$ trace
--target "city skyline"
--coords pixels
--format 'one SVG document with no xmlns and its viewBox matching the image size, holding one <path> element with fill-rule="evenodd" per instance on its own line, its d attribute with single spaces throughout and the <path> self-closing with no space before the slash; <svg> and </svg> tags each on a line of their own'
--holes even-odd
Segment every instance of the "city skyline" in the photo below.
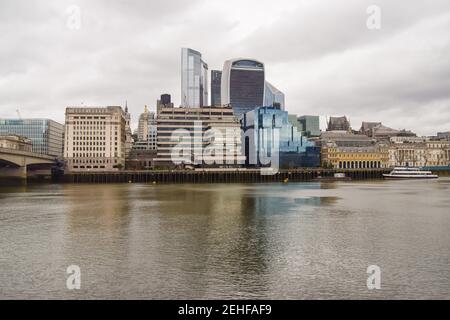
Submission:
<svg viewBox="0 0 450 320">
<path fill-rule="evenodd" d="M 0 44 L 2 60 L 0 78 L 0 118 L 16 118 L 18 108 L 24 118 L 50 118 L 63 123 L 65 107 L 72 105 L 124 105 L 127 99 L 134 129 L 144 104 L 154 109 L 156 100 L 164 92 L 172 94 L 176 106 L 180 105 L 180 47 L 188 47 L 200 51 L 211 70 L 220 70 L 224 61 L 233 57 L 248 56 L 264 62 L 268 80 L 286 94 L 286 111 L 297 114 L 321 114 L 321 126 L 324 130 L 324 116 L 348 116 L 354 129 L 363 121 L 378 121 L 397 129 L 410 129 L 420 135 L 429 135 L 448 130 L 450 111 L 449 42 L 447 30 L 450 24 L 449 5 L 447 1 L 436 1 L 431 5 L 424 1 L 411 1 L 407 7 L 385 1 L 377 1 L 381 11 L 381 29 L 372 31 L 366 27 L 368 1 L 350 1 L 340 6 L 326 1 L 310 2 L 284 1 L 276 3 L 261 1 L 250 17 L 247 13 L 257 2 L 239 3 L 242 10 L 230 14 L 223 8 L 232 4 L 197 1 L 187 3 L 172 1 L 157 3 L 134 2 L 129 4 L 79 1 L 75 2 L 19 2 L 5 1 L 0 4 L 0 27 L 6 39 Z M 68 20 L 75 12 L 72 5 L 80 10 L 81 25 L 78 29 L 69 27 Z"/>
</svg>

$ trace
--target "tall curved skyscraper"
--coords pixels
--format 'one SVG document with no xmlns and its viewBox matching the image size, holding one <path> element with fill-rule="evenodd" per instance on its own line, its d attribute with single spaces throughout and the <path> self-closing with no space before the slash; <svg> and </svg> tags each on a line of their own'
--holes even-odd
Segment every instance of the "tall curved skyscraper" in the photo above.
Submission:
<svg viewBox="0 0 450 320">
<path fill-rule="evenodd" d="M 239 117 L 243 114 L 256 108 L 264 105 L 265 81 L 265 74 L 264 65 L 262 62 L 252 59 L 242 58 L 238 58 L 225 61 L 222 72 L 221 87 L 221 102 L 224 106 L 230 104 L 232 107 L 236 116 Z"/>
<path fill-rule="evenodd" d="M 208 66 L 202 59 L 201 53 L 189 48 L 182 48 L 181 61 L 181 105 L 184 107 L 196 108 L 208 105 Z"/>
</svg>

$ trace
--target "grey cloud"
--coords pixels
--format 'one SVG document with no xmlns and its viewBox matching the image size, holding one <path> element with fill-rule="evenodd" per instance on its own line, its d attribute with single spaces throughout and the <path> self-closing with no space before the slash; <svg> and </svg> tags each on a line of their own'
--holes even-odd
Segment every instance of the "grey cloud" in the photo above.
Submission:
<svg viewBox="0 0 450 320">
<path fill-rule="evenodd" d="M 261 16 L 272 17 L 269 22 L 249 11 L 247 16 L 229 9 L 229 2 L 207 0 L 185 1 L 168 0 L 164 1 L 17 1 L 0 1 L 0 117 L 15 117 L 15 109 L 20 108 L 23 116 L 51 117 L 63 122 L 65 106 L 78 104 L 105 105 L 124 104 L 127 99 L 135 122 L 145 103 L 152 108 L 161 93 L 171 93 L 176 104 L 180 100 L 180 48 L 186 46 L 199 50 L 212 69 L 221 68 L 224 60 L 235 56 L 250 56 L 265 61 L 269 80 L 286 94 L 287 110 L 296 113 L 330 115 L 346 114 L 351 117 L 354 126 L 358 127 L 361 120 L 378 120 L 397 128 L 406 127 L 424 134 L 431 134 L 438 130 L 450 130 L 449 102 L 450 98 L 450 54 L 448 34 L 450 22 L 448 1 L 434 1 L 416 0 L 402 3 L 384 0 L 376 1 L 382 10 L 382 30 L 370 31 L 365 27 L 367 6 L 373 1 L 298 1 L 280 0 L 277 4 L 281 10 L 285 6 L 293 9 L 279 11 L 275 17 L 269 9 Z M 68 5 L 79 5 L 82 15 L 82 26 L 80 30 L 71 30 L 66 27 Z M 261 11 L 268 2 L 255 1 L 240 10 L 250 10 L 252 3 Z"/>
</svg>

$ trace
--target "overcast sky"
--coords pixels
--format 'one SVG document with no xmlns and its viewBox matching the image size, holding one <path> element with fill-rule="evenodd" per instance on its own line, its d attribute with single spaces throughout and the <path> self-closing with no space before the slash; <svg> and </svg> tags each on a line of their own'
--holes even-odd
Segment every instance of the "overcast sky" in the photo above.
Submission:
<svg viewBox="0 0 450 320">
<path fill-rule="evenodd" d="M 359 128 L 362 121 L 382 121 L 385 125 L 399 129 L 406 128 L 425 136 L 450 130 L 450 0 L 375 1 L 355 0 L 338 1 L 300 0 L 244 0 L 82 1 L 74 0 L 36 1 L 0 0 L 0 118 L 16 116 L 16 108 L 24 117 L 47 117 L 63 122 L 65 106 L 83 104 L 91 106 L 123 105 L 128 101 L 134 125 L 145 104 L 154 110 L 156 99 L 163 93 L 170 93 L 176 105 L 180 104 L 180 47 L 189 47 L 201 52 L 210 69 L 221 69 L 225 59 L 237 57 L 249 57 L 264 61 L 266 68 L 266 79 L 286 94 L 286 111 L 298 114 L 318 114 L 322 116 L 347 115 L 354 128 Z M 381 8 L 381 29 L 369 29 L 366 22 L 370 15 L 365 10 L 373 4 Z M 76 9 L 80 8 L 80 25 L 76 24 Z"/>
</svg>

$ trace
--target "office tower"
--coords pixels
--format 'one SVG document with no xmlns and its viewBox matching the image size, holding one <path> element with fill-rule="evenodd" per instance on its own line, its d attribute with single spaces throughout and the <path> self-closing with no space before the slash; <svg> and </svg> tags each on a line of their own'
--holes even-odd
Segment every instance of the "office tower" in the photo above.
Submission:
<svg viewBox="0 0 450 320">
<path fill-rule="evenodd" d="M 233 59 L 225 61 L 223 68 L 221 83 L 221 101 L 222 105 L 231 105 L 236 116 L 240 118 L 243 114 L 256 108 L 264 105 L 265 77 L 264 64 L 254 59 Z"/>
<path fill-rule="evenodd" d="M 49 119 L 0 119 L 0 134 L 4 135 L 9 134 L 13 134 L 28 138 L 32 143 L 32 151 L 36 153 L 58 157 L 62 157 L 63 145 L 63 135 L 64 125 Z"/>
<path fill-rule="evenodd" d="M 126 115 L 123 109 L 119 106 L 110 106 L 106 107 L 66 107 L 65 138 L 64 157 L 66 161 L 66 166 L 69 171 L 109 171 L 123 168 L 125 164 L 126 128 Z"/>
<path fill-rule="evenodd" d="M 181 57 L 181 105 L 184 107 L 192 107 L 190 108 L 202 107 L 208 104 L 208 65 L 203 60 L 200 52 L 187 48 L 182 48 Z"/>
<path fill-rule="evenodd" d="M 245 113 L 241 121 L 245 139 L 243 142 L 245 149 L 246 165 L 259 167 L 269 165 L 265 158 L 278 157 L 278 159 L 273 159 L 283 168 L 308 167 L 316 167 L 320 165 L 320 148 L 315 146 L 315 143 L 306 139 L 289 120 L 288 112 L 272 107 L 260 107 Z"/>
<path fill-rule="evenodd" d="M 246 159 L 241 154 L 241 136 L 240 125 L 235 116 L 231 107 L 182 108 L 162 108 L 159 113 L 157 119 L 157 158 L 154 160 L 157 166 L 173 167 L 194 166 L 214 166 L 219 167 L 238 166 Z M 224 156 L 221 159 L 223 163 L 211 163 L 212 156 L 204 152 L 212 147 L 221 149 Z M 181 146 L 187 151 L 181 155 L 175 152 Z"/>
<path fill-rule="evenodd" d="M 303 116 L 298 117 L 298 122 L 300 123 L 301 131 L 308 137 L 319 137 L 321 133 L 320 130 L 320 121 L 319 116 L 305 115 Z"/>
<path fill-rule="evenodd" d="M 279 105 L 280 109 L 283 110 L 285 109 L 285 97 L 284 93 L 279 90 L 266 80 L 265 84 L 264 105 L 265 106 L 269 107 L 273 107 Z"/>
<path fill-rule="evenodd" d="M 171 95 L 169 94 L 162 94 L 160 97 L 160 103 L 167 106 L 171 104 Z"/>
<path fill-rule="evenodd" d="M 172 101 L 171 103 L 171 95 L 169 94 L 163 94 L 159 97 L 161 98 L 157 100 L 156 105 L 156 115 L 159 113 L 161 108 L 165 108 L 172 107 L 173 109 L 174 105 Z"/>
<path fill-rule="evenodd" d="M 211 106 L 220 106 L 221 104 L 221 83 L 222 71 L 216 70 L 211 70 L 211 91 L 210 89 L 211 95 Z"/>
</svg>

